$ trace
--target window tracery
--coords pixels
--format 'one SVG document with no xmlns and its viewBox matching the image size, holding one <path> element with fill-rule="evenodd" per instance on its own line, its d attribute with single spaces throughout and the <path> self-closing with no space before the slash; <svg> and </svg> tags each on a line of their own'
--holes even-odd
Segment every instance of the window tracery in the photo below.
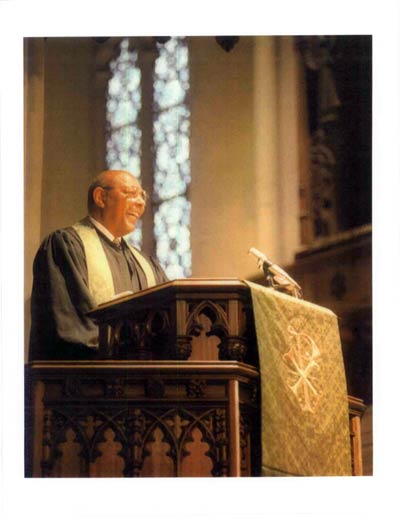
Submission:
<svg viewBox="0 0 400 518">
<path fill-rule="evenodd" d="M 188 48 L 183 38 L 172 38 L 164 45 L 159 45 L 159 55 L 155 62 L 154 83 L 154 117 L 153 128 L 155 151 L 154 178 L 154 232 L 157 244 L 157 256 L 170 278 L 191 276 L 190 219 L 191 206 L 188 197 L 188 187 L 190 183 L 189 137 L 190 125 L 190 114 L 186 101 L 189 85 Z"/>
<path fill-rule="evenodd" d="M 110 63 L 111 78 L 108 83 L 107 102 L 107 139 L 106 160 L 108 169 L 131 171 L 139 180 L 141 175 L 141 130 L 138 123 L 138 116 L 142 106 L 141 101 L 141 71 L 138 65 L 138 52 L 129 50 L 129 41 L 126 37 L 121 43 L 119 56 Z M 142 225 L 140 220 L 134 231 L 127 239 L 134 245 L 140 247 L 142 240 Z"/>
<path fill-rule="evenodd" d="M 153 78 L 152 106 L 142 106 L 142 71 L 140 67 L 140 50 L 130 50 L 128 37 L 121 41 L 119 56 L 110 63 L 111 78 L 108 83 L 107 102 L 107 142 L 106 159 L 108 168 L 130 170 L 139 180 L 141 177 L 141 160 L 144 153 L 153 153 L 153 179 L 152 212 L 154 216 L 153 229 L 155 240 L 155 253 L 170 279 L 191 276 L 190 218 L 191 208 L 188 192 L 191 177 L 190 170 L 189 142 L 190 136 L 190 113 L 187 101 L 189 86 L 189 52 L 185 38 L 175 37 L 170 39 L 164 44 L 157 44 L 157 57 L 154 63 Z M 154 150 L 142 149 L 141 118 L 152 116 Z M 135 246 L 140 248 L 142 244 L 142 226 L 139 220 L 139 225 L 127 239 Z"/>
</svg>

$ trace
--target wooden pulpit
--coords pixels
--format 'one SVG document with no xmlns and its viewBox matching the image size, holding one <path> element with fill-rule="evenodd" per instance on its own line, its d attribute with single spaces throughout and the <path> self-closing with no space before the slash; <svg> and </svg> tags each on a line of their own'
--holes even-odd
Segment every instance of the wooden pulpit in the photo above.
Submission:
<svg viewBox="0 0 400 518">
<path fill-rule="evenodd" d="M 90 313 L 99 325 L 99 358 L 91 361 L 34 361 L 27 368 L 27 436 L 26 475 L 36 477 L 160 477 L 259 476 L 261 467 L 260 434 L 260 405 L 258 359 L 250 292 L 246 284 L 236 279 L 189 279 L 174 281 L 104 304 Z M 354 475 L 362 475 L 360 421 L 364 405 L 356 398 L 348 398 Z"/>
</svg>

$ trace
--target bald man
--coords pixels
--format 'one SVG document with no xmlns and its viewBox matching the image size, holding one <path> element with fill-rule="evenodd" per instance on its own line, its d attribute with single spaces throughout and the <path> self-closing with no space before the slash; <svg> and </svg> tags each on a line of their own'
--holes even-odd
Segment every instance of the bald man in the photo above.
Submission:
<svg viewBox="0 0 400 518">
<path fill-rule="evenodd" d="M 125 291 L 136 292 L 168 280 L 158 262 L 129 245 L 122 237 L 133 231 L 146 206 L 146 195 L 137 179 L 127 171 L 104 171 L 95 178 L 88 189 L 88 216 L 72 226 L 53 232 L 43 242 L 35 258 L 31 308 L 32 320 L 30 342 L 30 359 L 76 359 L 95 358 L 98 346 L 98 328 L 86 314 L 89 310 Z"/>
</svg>

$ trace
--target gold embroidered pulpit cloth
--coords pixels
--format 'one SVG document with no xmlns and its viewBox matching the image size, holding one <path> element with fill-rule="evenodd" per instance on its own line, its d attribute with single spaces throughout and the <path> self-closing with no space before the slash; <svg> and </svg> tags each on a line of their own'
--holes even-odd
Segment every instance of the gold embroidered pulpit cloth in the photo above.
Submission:
<svg viewBox="0 0 400 518">
<path fill-rule="evenodd" d="M 347 392 L 337 318 L 330 310 L 252 283 L 248 282 L 251 292 L 258 346 L 261 378 L 262 474 L 266 476 L 307 476 L 352 475 Z"/>
</svg>

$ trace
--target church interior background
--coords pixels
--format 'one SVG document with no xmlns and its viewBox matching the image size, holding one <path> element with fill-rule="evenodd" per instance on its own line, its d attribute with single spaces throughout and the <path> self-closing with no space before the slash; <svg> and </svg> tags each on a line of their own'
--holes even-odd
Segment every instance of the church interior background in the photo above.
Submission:
<svg viewBox="0 0 400 518">
<path fill-rule="evenodd" d="M 303 288 L 305 299 L 330 308 L 339 316 L 349 395 L 363 399 L 367 407 L 362 419 L 364 475 L 372 475 L 372 277 L 371 266 L 372 220 L 371 216 L 372 38 L 368 36 L 248 37 L 233 38 L 196 37 L 180 38 L 26 38 L 24 50 L 25 118 L 25 296 L 26 338 L 29 330 L 29 308 L 34 254 L 43 238 L 54 229 L 72 224 L 86 214 L 86 189 L 93 175 L 108 167 L 130 169 L 139 176 L 151 199 L 140 230 L 131 238 L 148 252 L 157 255 L 171 277 L 234 277 L 264 282 L 247 250 L 253 246 L 263 251 L 291 274 Z"/>
</svg>

